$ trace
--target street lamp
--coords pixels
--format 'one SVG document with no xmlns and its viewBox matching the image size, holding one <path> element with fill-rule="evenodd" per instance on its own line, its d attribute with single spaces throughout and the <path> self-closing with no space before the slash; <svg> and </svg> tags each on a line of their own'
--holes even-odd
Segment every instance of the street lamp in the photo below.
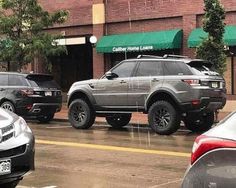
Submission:
<svg viewBox="0 0 236 188">
<path fill-rule="evenodd" d="M 93 35 L 93 36 L 90 37 L 89 40 L 92 45 L 92 47 L 95 47 L 97 42 L 97 37 Z"/>
</svg>

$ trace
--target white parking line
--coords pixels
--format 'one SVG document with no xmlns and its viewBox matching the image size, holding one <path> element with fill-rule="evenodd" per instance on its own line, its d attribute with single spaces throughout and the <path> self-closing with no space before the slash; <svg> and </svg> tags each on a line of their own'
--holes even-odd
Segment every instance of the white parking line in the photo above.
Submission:
<svg viewBox="0 0 236 188">
<path fill-rule="evenodd" d="M 173 181 L 169 181 L 166 183 L 161 184 L 149 187 L 150 188 L 157 188 L 171 184 L 176 183 L 182 181 L 182 177 L 181 179 L 177 179 Z"/>
<path fill-rule="evenodd" d="M 48 129 L 56 129 L 67 128 L 71 128 L 71 126 L 54 126 L 52 127 L 45 127 Z"/>
<path fill-rule="evenodd" d="M 37 188 L 35 187 L 29 186 L 31 187 L 27 186 L 18 186 L 15 188 Z M 57 186 L 51 185 L 53 186 L 49 186 L 41 187 L 42 188 L 57 188 Z"/>
</svg>

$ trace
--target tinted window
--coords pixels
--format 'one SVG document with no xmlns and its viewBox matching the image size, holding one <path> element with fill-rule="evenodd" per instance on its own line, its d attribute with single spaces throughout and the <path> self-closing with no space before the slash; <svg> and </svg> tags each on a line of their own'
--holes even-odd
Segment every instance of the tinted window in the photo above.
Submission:
<svg viewBox="0 0 236 188">
<path fill-rule="evenodd" d="M 112 72 L 116 74 L 120 77 L 130 77 L 136 64 L 136 62 L 132 62 L 128 61 L 129 62 L 124 62 L 113 69 Z"/>
<path fill-rule="evenodd" d="M 140 62 L 136 75 L 137 76 L 156 76 L 163 75 L 163 71 L 162 69 L 161 62 L 159 61 L 147 61 L 143 62 Z"/>
<path fill-rule="evenodd" d="M 193 62 L 189 62 L 188 64 L 194 72 L 195 74 L 210 75 L 220 75 L 216 72 L 214 72 L 216 71 L 212 69 L 212 63 L 207 62 L 203 61 L 191 61 Z"/>
<path fill-rule="evenodd" d="M 8 84 L 8 75 L 7 74 L 3 74 L 1 75 L 0 76 L 0 86 L 7 86 Z"/>
<path fill-rule="evenodd" d="M 169 61 L 166 61 L 163 63 L 165 75 L 191 75 L 193 74 L 188 67 L 184 62 L 173 61 L 167 62 Z"/>
<path fill-rule="evenodd" d="M 54 81 L 52 76 L 42 75 L 29 75 L 31 76 L 27 76 L 27 78 L 30 83 L 32 87 L 50 88 L 55 88 L 59 89 L 60 88 L 58 84 Z"/>
<path fill-rule="evenodd" d="M 9 86 L 28 86 L 27 81 L 26 82 L 25 77 L 18 75 L 9 75 Z"/>
</svg>

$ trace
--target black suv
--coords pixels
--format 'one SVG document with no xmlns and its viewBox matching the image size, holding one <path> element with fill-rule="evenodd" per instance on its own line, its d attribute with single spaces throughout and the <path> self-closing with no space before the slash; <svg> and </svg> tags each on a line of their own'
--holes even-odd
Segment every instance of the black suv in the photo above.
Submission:
<svg viewBox="0 0 236 188">
<path fill-rule="evenodd" d="M 0 107 L 16 113 L 19 115 L 26 117 L 36 117 L 39 121 L 44 123 L 48 122 L 53 119 L 55 113 L 61 111 L 62 101 L 62 93 L 57 84 L 53 79 L 53 75 L 41 74 L 27 74 L 8 72 L 0 72 Z"/>
<path fill-rule="evenodd" d="M 217 73 L 210 69 L 212 64 L 203 60 L 197 59 L 192 59 L 183 56 L 165 55 L 164 57 L 150 56 L 139 56 L 135 59 L 124 60 L 105 74 L 101 79 L 98 79 L 76 82 L 72 85 L 68 93 L 69 119 L 70 123 L 76 128 L 89 128 L 94 122 L 95 116 L 105 116 L 108 123 L 114 127 L 121 127 L 127 125 L 130 121 L 132 112 L 140 111 L 144 113 L 148 113 L 148 118 L 149 124 L 154 131 L 160 134 L 170 134 L 174 132 L 179 128 L 181 119 L 184 122 L 186 127 L 193 131 L 204 131 L 209 129 L 214 122 L 214 113 L 223 108 L 226 102 L 226 92 L 224 79 Z"/>
</svg>

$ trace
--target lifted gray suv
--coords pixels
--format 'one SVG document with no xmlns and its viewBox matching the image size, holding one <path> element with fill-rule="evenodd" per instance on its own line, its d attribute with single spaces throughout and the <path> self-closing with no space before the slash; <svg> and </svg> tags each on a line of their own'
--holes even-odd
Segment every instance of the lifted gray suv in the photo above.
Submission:
<svg viewBox="0 0 236 188">
<path fill-rule="evenodd" d="M 182 119 L 188 129 L 195 132 L 205 131 L 209 129 L 214 122 L 215 112 L 224 107 L 226 100 L 225 80 L 217 73 L 209 69 L 212 64 L 203 60 L 197 59 L 191 59 L 184 56 L 166 55 L 162 57 L 141 55 L 134 59 L 124 60 L 105 74 L 102 78 L 84 81 L 75 82 L 71 87 L 68 93 L 69 121 L 73 127 L 85 129 L 92 126 L 96 116 L 104 116 L 109 124 L 115 128 L 119 128 L 128 124 L 131 118 L 132 112 L 140 111 L 148 114 L 148 121 L 151 128 L 158 134 L 171 134 L 178 130 Z"/>
</svg>

